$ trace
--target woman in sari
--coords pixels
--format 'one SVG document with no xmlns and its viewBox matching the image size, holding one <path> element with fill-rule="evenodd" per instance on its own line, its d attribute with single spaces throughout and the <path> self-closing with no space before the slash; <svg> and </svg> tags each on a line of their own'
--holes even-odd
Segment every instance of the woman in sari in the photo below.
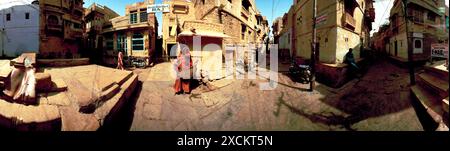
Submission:
<svg viewBox="0 0 450 151">
<path fill-rule="evenodd" d="M 192 64 L 192 60 L 189 48 L 185 47 L 180 51 L 180 52 L 177 57 L 177 64 L 176 68 L 177 74 L 177 78 L 175 82 L 174 88 L 175 90 L 175 94 L 185 93 L 189 94 L 190 92 L 190 88 L 191 74 L 192 76 L 191 70 L 193 66 Z M 177 47 L 180 48 L 180 46 Z"/>
</svg>

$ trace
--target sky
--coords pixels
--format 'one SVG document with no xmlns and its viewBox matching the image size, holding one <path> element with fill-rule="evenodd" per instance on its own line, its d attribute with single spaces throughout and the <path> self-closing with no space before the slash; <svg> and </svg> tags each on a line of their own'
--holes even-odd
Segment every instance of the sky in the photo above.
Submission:
<svg viewBox="0 0 450 151">
<path fill-rule="evenodd" d="M 392 8 L 394 0 L 375 0 L 374 6 L 375 8 L 375 22 L 373 22 L 372 27 L 373 25 L 373 30 L 371 31 L 371 35 L 375 32 L 377 32 L 380 26 L 384 24 L 388 23 L 388 19 L 390 14 L 390 9 Z"/>
</svg>

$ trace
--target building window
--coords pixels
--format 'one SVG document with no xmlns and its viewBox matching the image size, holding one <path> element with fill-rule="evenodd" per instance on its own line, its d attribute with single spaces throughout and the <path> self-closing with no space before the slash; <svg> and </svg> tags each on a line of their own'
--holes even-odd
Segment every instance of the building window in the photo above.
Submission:
<svg viewBox="0 0 450 151">
<path fill-rule="evenodd" d="M 430 21 L 435 22 L 436 17 L 434 13 L 430 12 L 428 12 L 427 15 L 427 19 Z"/>
<path fill-rule="evenodd" d="M 109 34 L 111 35 L 106 35 L 105 37 L 106 41 L 105 39 L 106 45 L 106 49 L 109 50 L 113 50 L 114 48 L 114 44 L 113 35 Z"/>
<path fill-rule="evenodd" d="M 349 15 L 353 17 L 355 8 L 357 7 L 357 3 L 353 0 L 345 0 L 344 2 L 344 6 L 345 12 L 349 14 Z"/>
<path fill-rule="evenodd" d="M 122 52 L 126 52 L 127 50 L 127 38 L 125 34 L 118 34 L 117 39 L 117 50 Z"/>
<path fill-rule="evenodd" d="M 140 22 L 147 22 L 148 20 L 148 16 L 147 12 L 141 12 L 140 15 Z"/>
<path fill-rule="evenodd" d="M 176 5 L 176 3 L 173 7 L 173 12 L 176 13 L 187 13 L 188 11 L 188 6 L 184 5 Z"/>
<path fill-rule="evenodd" d="M 6 15 L 6 21 L 10 21 L 11 19 L 11 14 L 9 13 L 7 14 Z"/>
<path fill-rule="evenodd" d="M 132 49 L 135 50 L 144 50 L 144 39 L 143 34 L 139 33 L 134 33 L 132 39 Z"/>
<path fill-rule="evenodd" d="M 289 33 L 287 37 L 289 39 L 287 41 L 288 45 L 290 45 L 291 39 L 291 35 Z"/>
<path fill-rule="evenodd" d="M 48 18 L 48 23 L 52 25 L 58 25 L 59 23 L 59 21 L 57 17 L 53 15 L 49 15 Z"/>
<path fill-rule="evenodd" d="M 30 17 L 30 13 L 26 12 L 28 13 L 25 13 L 25 19 L 29 19 Z"/>
<path fill-rule="evenodd" d="M 415 40 L 414 43 L 414 47 L 419 49 L 422 48 L 422 44 L 421 40 Z"/>
<path fill-rule="evenodd" d="M 75 23 L 73 23 L 73 28 L 76 29 L 81 29 L 81 24 Z"/>
<path fill-rule="evenodd" d="M 247 25 L 242 24 L 241 27 L 242 25 L 241 30 L 241 39 L 244 40 L 245 40 L 246 26 Z"/>
<path fill-rule="evenodd" d="M 421 23 L 425 22 L 424 21 L 424 16 L 422 10 L 412 9 L 408 9 L 412 11 L 412 17 L 413 21 Z"/>
<path fill-rule="evenodd" d="M 242 6 L 245 10 L 249 11 L 249 10 L 251 6 L 251 4 L 249 0 L 242 0 Z"/>
<path fill-rule="evenodd" d="M 133 24 L 137 23 L 137 13 L 134 13 L 130 14 L 130 23 Z"/>
</svg>

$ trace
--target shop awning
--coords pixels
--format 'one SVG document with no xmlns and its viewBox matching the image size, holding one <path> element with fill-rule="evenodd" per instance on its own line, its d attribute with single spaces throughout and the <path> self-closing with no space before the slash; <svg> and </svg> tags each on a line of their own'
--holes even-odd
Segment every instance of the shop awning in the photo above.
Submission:
<svg viewBox="0 0 450 151">
<path fill-rule="evenodd" d="M 208 37 L 223 38 L 227 38 L 231 36 L 226 35 L 223 33 L 219 32 L 202 30 L 197 30 L 194 34 L 192 31 L 186 30 L 182 32 L 177 36 L 197 36 Z"/>
</svg>

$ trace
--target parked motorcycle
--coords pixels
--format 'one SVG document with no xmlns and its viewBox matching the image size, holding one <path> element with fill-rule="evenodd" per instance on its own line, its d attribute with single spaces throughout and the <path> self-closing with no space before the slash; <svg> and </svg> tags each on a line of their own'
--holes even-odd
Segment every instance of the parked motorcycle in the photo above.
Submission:
<svg viewBox="0 0 450 151">
<path fill-rule="evenodd" d="M 311 69 L 309 65 L 298 64 L 296 61 L 292 61 L 290 67 L 289 66 L 289 71 L 290 75 L 295 82 L 300 82 L 305 84 L 310 82 L 311 76 Z"/>
</svg>

